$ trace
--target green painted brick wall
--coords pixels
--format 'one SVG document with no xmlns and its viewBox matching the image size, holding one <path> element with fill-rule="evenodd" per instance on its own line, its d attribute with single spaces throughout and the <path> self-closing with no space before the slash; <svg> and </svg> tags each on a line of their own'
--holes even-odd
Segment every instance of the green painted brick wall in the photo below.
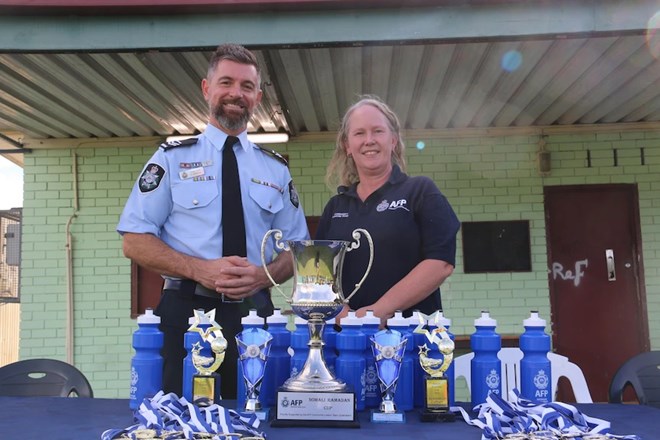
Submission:
<svg viewBox="0 0 660 440">
<path fill-rule="evenodd" d="M 647 308 L 651 318 L 660 312 L 660 133 L 639 131 L 550 135 L 546 143 L 552 154 L 552 174 L 542 178 L 535 169 L 538 137 L 517 135 L 451 138 L 427 137 L 425 133 L 409 134 L 407 156 L 409 174 L 430 176 L 448 198 L 462 221 L 526 219 L 530 221 L 533 268 L 532 272 L 466 275 L 461 270 L 462 253 L 459 239 L 456 271 L 443 287 L 444 314 L 453 320 L 452 331 L 457 334 L 471 334 L 472 324 L 481 309 L 488 308 L 496 319 L 500 333 L 520 334 L 522 321 L 533 308 L 548 318 L 550 310 L 548 292 L 543 195 L 543 185 L 614 183 L 638 183 Z M 136 177 L 155 147 L 147 144 L 141 148 L 77 148 L 79 210 L 70 223 L 73 247 L 75 363 L 89 378 L 98 397 L 127 397 L 132 333 L 136 324 L 130 317 L 130 264 L 122 255 L 120 238 L 115 229 L 121 210 Z M 47 357 L 66 359 L 66 224 L 74 213 L 73 158 L 71 149 L 47 149 L 25 154 L 25 187 L 23 218 L 20 358 Z M 289 155 L 292 173 L 307 215 L 319 215 L 332 192 L 324 185 L 325 168 L 334 147 L 332 142 L 311 144 L 293 142 L 273 148 Z M 652 349 L 660 349 L 660 320 L 649 319 Z M 611 151 L 617 148 L 618 166 L 613 166 Z M 586 166 L 586 150 L 591 152 L 591 168 Z M 640 148 L 644 149 L 645 165 L 640 165 Z M 419 140 L 425 142 L 422 150 L 415 148 Z M 291 291 L 290 284 L 282 287 L 287 294 Z"/>
</svg>

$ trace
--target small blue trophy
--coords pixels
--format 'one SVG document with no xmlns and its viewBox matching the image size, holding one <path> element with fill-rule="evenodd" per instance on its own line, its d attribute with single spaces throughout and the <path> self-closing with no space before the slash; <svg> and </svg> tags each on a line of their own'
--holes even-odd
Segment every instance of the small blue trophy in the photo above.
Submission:
<svg viewBox="0 0 660 440">
<path fill-rule="evenodd" d="M 265 367 L 270 351 L 272 339 L 271 334 L 264 330 L 259 328 L 249 328 L 236 335 L 236 339 L 239 357 L 239 361 L 241 365 L 246 387 L 246 395 L 245 406 L 242 410 L 246 412 L 255 413 L 260 420 L 268 421 L 269 417 L 269 410 L 262 407 L 259 398 L 260 388 L 264 377 Z"/>
<path fill-rule="evenodd" d="M 396 410 L 394 400 L 394 396 L 404 354 L 407 338 L 402 336 L 401 333 L 395 330 L 383 330 L 371 336 L 372 348 L 375 359 L 377 373 L 380 385 L 382 400 L 380 406 L 380 411 L 372 410 L 371 419 L 372 423 L 405 423 L 405 413 Z"/>
</svg>

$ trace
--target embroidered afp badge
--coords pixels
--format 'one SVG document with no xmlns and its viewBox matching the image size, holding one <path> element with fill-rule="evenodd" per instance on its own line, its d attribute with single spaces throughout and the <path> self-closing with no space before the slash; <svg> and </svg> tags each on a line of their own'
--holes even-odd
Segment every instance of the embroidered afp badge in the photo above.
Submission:
<svg viewBox="0 0 660 440">
<path fill-rule="evenodd" d="M 289 183 L 289 187 L 290 199 L 291 203 L 297 208 L 299 207 L 299 197 L 292 180 Z"/>
<path fill-rule="evenodd" d="M 139 179 L 139 188 L 142 193 L 146 193 L 152 191 L 158 187 L 162 179 L 165 174 L 165 170 L 159 165 L 154 163 L 149 163 L 142 174 Z"/>
</svg>

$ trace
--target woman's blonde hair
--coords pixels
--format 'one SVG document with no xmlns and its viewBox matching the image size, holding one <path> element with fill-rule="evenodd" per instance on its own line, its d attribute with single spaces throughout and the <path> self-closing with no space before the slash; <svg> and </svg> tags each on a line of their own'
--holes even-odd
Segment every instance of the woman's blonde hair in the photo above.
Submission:
<svg viewBox="0 0 660 440">
<path fill-rule="evenodd" d="M 338 132 L 335 149 L 332 157 L 327 167 L 325 180 L 328 187 L 333 190 L 339 185 L 349 186 L 359 181 L 358 173 L 352 157 L 349 157 L 346 151 L 350 117 L 355 110 L 365 105 L 369 105 L 380 111 L 385 117 L 388 123 L 389 128 L 396 137 L 397 141 L 392 152 L 392 164 L 397 165 L 405 172 L 406 165 L 404 156 L 405 146 L 401 134 L 400 123 L 397 116 L 388 105 L 383 102 L 380 98 L 374 95 L 364 95 L 347 110 L 342 120 L 340 128 Z"/>
</svg>

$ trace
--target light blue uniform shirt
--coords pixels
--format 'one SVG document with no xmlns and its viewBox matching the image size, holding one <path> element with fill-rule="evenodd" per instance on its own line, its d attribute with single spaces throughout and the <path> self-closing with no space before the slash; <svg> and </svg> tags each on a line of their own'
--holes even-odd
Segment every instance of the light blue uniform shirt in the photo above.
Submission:
<svg viewBox="0 0 660 440">
<path fill-rule="evenodd" d="M 134 186 L 122 213 L 116 230 L 121 234 L 125 232 L 153 234 L 177 251 L 188 255 L 205 259 L 222 258 L 222 190 L 221 186 L 222 150 L 227 134 L 209 124 L 194 144 L 167 148 L 160 147 L 151 158 Z M 241 146 L 234 147 L 238 165 L 246 231 L 247 258 L 252 263 L 261 267 L 261 241 L 269 229 L 280 229 L 283 233 L 283 240 L 306 240 L 309 236 L 302 207 L 299 203 L 287 165 L 263 151 L 247 139 L 247 135 L 244 131 L 239 137 Z M 274 247 L 272 238 L 266 249 L 266 261 L 271 262 Z"/>
</svg>

